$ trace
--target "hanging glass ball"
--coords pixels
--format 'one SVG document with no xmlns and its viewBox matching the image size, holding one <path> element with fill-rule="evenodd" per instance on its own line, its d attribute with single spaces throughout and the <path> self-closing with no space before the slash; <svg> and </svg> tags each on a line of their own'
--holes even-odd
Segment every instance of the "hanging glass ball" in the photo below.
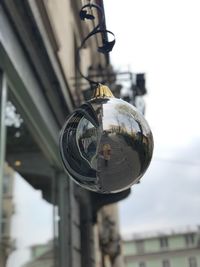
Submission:
<svg viewBox="0 0 200 267">
<path fill-rule="evenodd" d="M 99 85 L 96 90 L 94 98 L 84 104 L 73 112 L 68 118 L 61 132 L 60 141 L 60 149 L 62 161 L 65 169 L 74 181 L 84 188 L 100 193 L 114 193 L 122 191 L 129 188 L 134 184 L 139 182 L 149 165 L 152 157 L 153 147 L 153 137 L 148 124 L 141 113 L 134 107 L 130 104 L 120 99 L 115 98 L 107 86 Z"/>
</svg>

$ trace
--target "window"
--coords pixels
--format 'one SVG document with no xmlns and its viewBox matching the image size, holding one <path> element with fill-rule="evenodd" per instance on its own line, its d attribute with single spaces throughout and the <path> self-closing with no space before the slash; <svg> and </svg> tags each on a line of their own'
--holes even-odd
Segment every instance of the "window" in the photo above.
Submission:
<svg viewBox="0 0 200 267">
<path fill-rule="evenodd" d="M 136 244 L 137 253 L 142 254 L 140 253 L 144 253 L 144 241 L 142 240 L 137 240 L 135 244 Z"/>
<path fill-rule="evenodd" d="M 162 265 L 162 267 L 170 267 L 170 263 L 169 260 L 163 260 Z"/>
<path fill-rule="evenodd" d="M 167 248 L 168 246 L 168 238 L 167 237 L 164 237 L 160 238 L 160 247 L 163 248 Z"/>
<path fill-rule="evenodd" d="M 195 244 L 194 243 L 194 239 L 195 241 L 194 234 L 188 234 L 186 235 L 185 236 L 185 241 L 187 246 Z"/>
<path fill-rule="evenodd" d="M 140 262 L 139 265 L 139 267 L 146 267 L 146 263 L 144 262 Z"/>
<path fill-rule="evenodd" d="M 189 260 L 189 267 L 197 267 L 197 261 L 195 257 L 190 257 Z"/>
</svg>

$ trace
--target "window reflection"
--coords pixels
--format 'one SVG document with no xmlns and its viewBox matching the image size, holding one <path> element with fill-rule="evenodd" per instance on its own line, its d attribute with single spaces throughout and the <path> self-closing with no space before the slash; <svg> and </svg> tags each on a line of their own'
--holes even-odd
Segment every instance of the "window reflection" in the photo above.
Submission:
<svg viewBox="0 0 200 267">
<path fill-rule="evenodd" d="M 65 149 L 63 151 L 64 156 L 67 160 L 63 163 L 68 166 L 68 170 L 73 177 L 74 172 L 78 173 L 80 180 L 88 180 L 86 181 L 94 183 L 96 175 L 96 171 L 95 170 L 97 165 L 96 161 L 96 157 L 95 157 L 97 153 L 96 149 L 97 137 L 97 131 L 95 126 L 80 112 L 76 112 L 69 118 L 67 127 L 64 131 L 62 139 L 62 145 Z M 81 160 L 84 158 L 85 160 Z"/>
<path fill-rule="evenodd" d="M 79 149 L 80 155 L 81 153 L 83 157 L 90 162 L 91 162 L 97 152 L 97 130 L 96 128 L 90 121 L 83 117 L 78 125 L 78 127 L 76 133 L 77 137 L 77 141 Z"/>
</svg>

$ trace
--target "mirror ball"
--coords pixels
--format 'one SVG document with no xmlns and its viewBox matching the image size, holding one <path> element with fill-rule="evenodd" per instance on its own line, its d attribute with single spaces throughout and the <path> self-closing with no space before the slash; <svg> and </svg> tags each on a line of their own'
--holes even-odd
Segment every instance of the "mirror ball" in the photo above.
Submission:
<svg viewBox="0 0 200 267">
<path fill-rule="evenodd" d="M 100 85 L 96 91 L 94 97 L 74 111 L 67 119 L 61 131 L 60 138 L 60 148 L 61 158 L 65 169 L 71 178 L 83 188 L 104 194 L 109 193 L 116 193 L 127 189 L 134 184 L 138 183 L 150 164 L 153 151 L 153 137 L 149 126 L 143 115 L 132 105 L 120 99 L 115 98 L 107 86 Z"/>
</svg>

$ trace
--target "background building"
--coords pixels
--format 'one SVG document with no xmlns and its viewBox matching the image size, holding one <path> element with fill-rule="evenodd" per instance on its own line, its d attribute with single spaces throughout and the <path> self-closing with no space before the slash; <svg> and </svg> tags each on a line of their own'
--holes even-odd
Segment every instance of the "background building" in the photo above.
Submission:
<svg viewBox="0 0 200 267">
<path fill-rule="evenodd" d="M 200 230 L 197 226 L 193 229 L 189 228 L 180 230 L 172 230 L 154 233 L 136 235 L 129 239 L 123 241 L 123 249 L 125 260 L 125 266 L 130 267 L 196 267 L 200 266 Z"/>
<path fill-rule="evenodd" d="M 2 193 L 3 191 L 2 214 L 1 226 L 2 236 L 1 250 L 0 259 L 0 266 L 5 266 L 5 264 L 8 258 L 10 253 L 14 250 L 14 240 L 12 240 L 11 235 L 11 226 L 12 216 L 14 212 L 13 194 L 14 174 L 13 169 L 9 168 L 7 164 L 5 164 L 4 169 L 4 175 Z"/>
<path fill-rule="evenodd" d="M 54 256 L 52 248 L 52 242 L 49 242 L 45 244 L 36 245 L 32 247 L 31 248 L 31 260 L 22 267 L 50 267 L 54 265 Z"/>
</svg>

